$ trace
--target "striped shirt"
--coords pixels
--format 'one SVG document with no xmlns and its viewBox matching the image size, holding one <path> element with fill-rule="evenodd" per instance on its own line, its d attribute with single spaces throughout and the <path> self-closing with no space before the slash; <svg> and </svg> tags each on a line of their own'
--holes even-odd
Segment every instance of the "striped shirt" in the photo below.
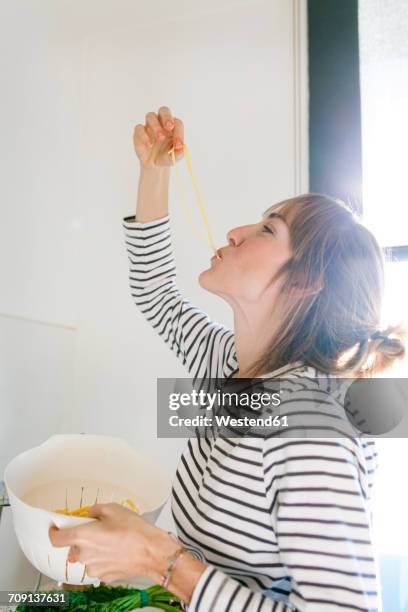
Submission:
<svg viewBox="0 0 408 612">
<path fill-rule="evenodd" d="M 172 489 L 172 512 L 180 541 L 197 557 L 208 564 L 196 585 L 188 608 L 189 612 L 282 612 L 291 610 L 317 612 L 340 610 L 379 611 L 381 605 L 378 591 L 377 568 L 371 537 L 371 494 L 377 459 L 374 442 L 368 439 L 345 437 L 319 438 L 285 438 L 274 436 L 235 438 L 199 436 L 189 439 L 179 462 Z M 238 370 L 233 331 L 214 321 L 181 295 L 176 283 L 176 269 L 172 248 L 169 215 L 151 222 L 141 223 L 128 216 L 123 222 L 130 269 L 130 288 L 135 304 L 148 322 L 181 361 L 193 379 L 208 377 L 229 378 Z M 329 378 L 315 369 L 297 362 L 267 375 L 292 377 Z"/>
</svg>

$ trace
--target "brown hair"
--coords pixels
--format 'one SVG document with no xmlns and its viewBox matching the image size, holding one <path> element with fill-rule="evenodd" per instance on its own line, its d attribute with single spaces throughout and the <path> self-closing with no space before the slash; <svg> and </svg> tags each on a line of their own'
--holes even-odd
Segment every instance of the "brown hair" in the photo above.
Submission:
<svg viewBox="0 0 408 612">
<path fill-rule="evenodd" d="M 277 203 L 268 210 L 278 212 L 289 224 L 292 257 L 279 271 L 278 276 L 284 275 L 284 283 L 277 306 L 285 315 L 270 347 L 252 366 L 249 376 L 254 376 L 269 372 L 291 362 L 300 360 L 323 372 L 347 376 L 366 377 L 375 375 L 390 367 L 395 361 L 404 357 L 407 331 L 403 325 L 390 326 L 384 331 L 379 331 L 384 288 L 384 257 L 378 243 L 370 231 L 360 223 L 355 214 L 343 202 L 322 194 L 310 193 Z M 294 286 L 298 292 L 293 293 Z"/>
</svg>

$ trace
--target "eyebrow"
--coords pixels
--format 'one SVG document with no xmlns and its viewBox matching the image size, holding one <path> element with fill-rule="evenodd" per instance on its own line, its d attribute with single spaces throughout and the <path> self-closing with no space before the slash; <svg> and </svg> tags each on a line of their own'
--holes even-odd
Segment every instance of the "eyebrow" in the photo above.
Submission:
<svg viewBox="0 0 408 612">
<path fill-rule="evenodd" d="M 270 212 L 267 216 L 267 218 L 268 220 L 276 218 L 277 218 L 281 219 L 287 226 L 287 223 L 283 216 L 278 213 L 274 212 Z M 268 209 L 262 214 L 262 218 L 265 218 L 265 216 L 269 209 Z"/>
</svg>

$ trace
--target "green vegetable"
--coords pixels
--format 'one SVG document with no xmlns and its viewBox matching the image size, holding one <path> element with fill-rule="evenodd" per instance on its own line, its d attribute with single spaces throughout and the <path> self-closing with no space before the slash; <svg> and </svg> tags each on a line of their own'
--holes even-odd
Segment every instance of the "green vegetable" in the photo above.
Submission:
<svg viewBox="0 0 408 612">
<path fill-rule="evenodd" d="M 68 605 L 49 606 L 41 607 L 41 612 L 60 612 L 67 610 L 74 612 L 125 612 L 149 606 L 158 608 L 168 612 L 174 612 L 178 610 L 182 610 L 181 602 L 178 598 L 157 584 L 146 589 L 137 589 L 125 587 L 110 587 L 103 584 L 98 587 L 89 586 L 80 591 L 67 591 L 53 590 L 48 593 L 60 593 L 64 592 L 67 595 Z M 26 604 L 19 604 L 16 609 L 16 612 L 24 612 L 28 610 L 35 610 L 38 612 L 38 606 Z"/>
</svg>

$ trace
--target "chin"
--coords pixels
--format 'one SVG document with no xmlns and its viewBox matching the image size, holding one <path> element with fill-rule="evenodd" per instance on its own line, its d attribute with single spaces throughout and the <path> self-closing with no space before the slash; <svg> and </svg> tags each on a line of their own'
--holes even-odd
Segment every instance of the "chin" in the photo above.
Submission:
<svg viewBox="0 0 408 612">
<path fill-rule="evenodd" d="M 226 297 L 220 289 L 219 284 L 212 274 L 211 268 L 207 269 L 209 270 L 205 270 L 199 274 L 198 279 L 199 284 L 202 288 L 211 293 L 225 299 Z"/>
<path fill-rule="evenodd" d="M 206 269 L 199 274 L 198 279 L 199 284 L 202 288 L 207 289 L 210 283 L 207 281 L 209 281 L 208 277 L 209 275 L 210 269 Z"/>
<path fill-rule="evenodd" d="M 213 279 L 212 269 L 208 268 L 200 273 L 198 277 L 198 281 L 200 286 L 204 289 L 213 293 L 216 293 L 217 288 L 217 284 L 214 278 Z"/>
</svg>

